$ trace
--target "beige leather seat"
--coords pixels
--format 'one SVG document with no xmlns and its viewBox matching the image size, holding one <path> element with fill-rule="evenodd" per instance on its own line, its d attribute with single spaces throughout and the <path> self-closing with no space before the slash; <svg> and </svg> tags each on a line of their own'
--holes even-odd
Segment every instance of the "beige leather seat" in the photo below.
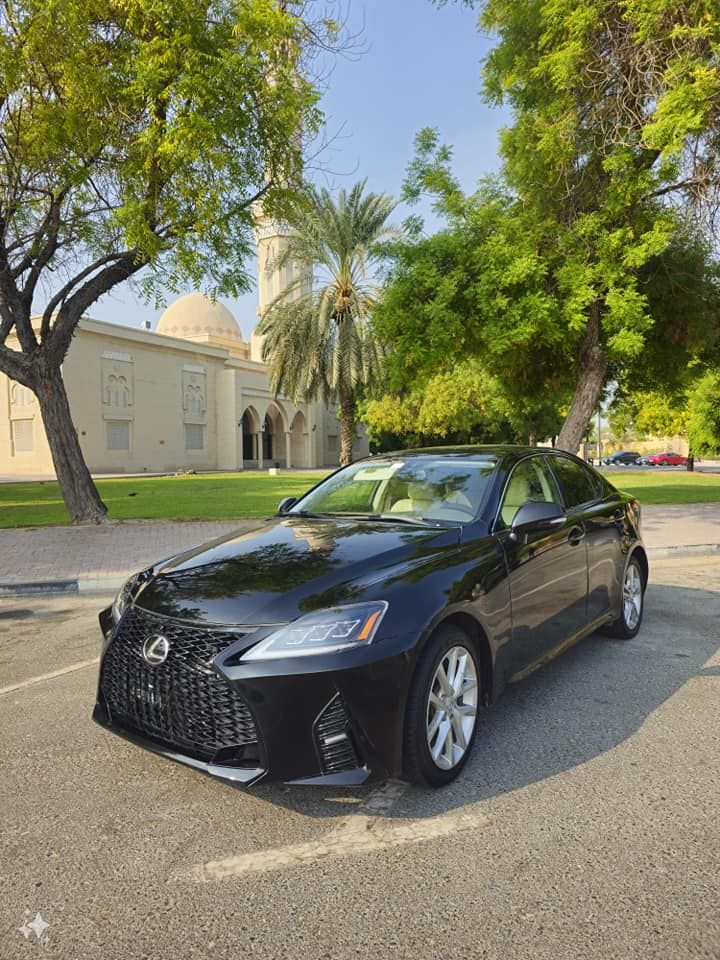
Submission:
<svg viewBox="0 0 720 960">
<path fill-rule="evenodd" d="M 507 526 L 510 526 L 518 509 L 525 503 L 533 499 L 539 499 L 532 494 L 529 481 L 527 477 L 516 471 L 511 480 L 505 495 L 501 512 L 502 519 Z"/>
<path fill-rule="evenodd" d="M 433 502 L 433 497 L 431 493 L 423 483 L 408 483 L 407 494 L 407 498 L 396 501 L 391 508 L 391 512 L 396 513 L 406 513 L 420 516 L 424 516 L 426 512 L 431 506 Z"/>
</svg>

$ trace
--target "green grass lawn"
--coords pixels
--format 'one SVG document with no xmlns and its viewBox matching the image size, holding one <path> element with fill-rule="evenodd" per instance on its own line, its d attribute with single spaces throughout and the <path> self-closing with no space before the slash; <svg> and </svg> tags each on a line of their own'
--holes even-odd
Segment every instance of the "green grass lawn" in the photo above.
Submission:
<svg viewBox="0 0 720 960">
<path fill-rule="evenodd" d="M 322 473 L 281 473 L 275 478 L 263 473 L 247 473 L 106 479 L 96 483 L 113 519 L 232 519 L 272 515 L 282 497 L 299 495 L 317 482 Z M 720 502 L 720 475 L 681 472 L 607 471 L 606 475 L 615 486 L 636 496 L 645 504 Z M 53 482 L 0 483 L 0 527 L 15 527 L 66 524 L 68 519 L 57 483 Z"/>
<path fill-rule="evenodd" d="M 720 502 L 720 474 L 706 474 L 695 472 L 678 471 L 664 472 L 659 467 L 657 472 L 648 470 L 628 471 L 605 471 L 604 475 L 619 489 L 635 495 L 644 504 L 685 504 L 705 502 Z"/>
<path fill-rule="evenodd" d="M 299 495 L 318 482 L 323 473 L 282 473 L 274 477 L 264 473 L 247 473 L 106 479 L 97 480 L 98 489 L 112 519 L 230 519 L 268 516 L 275 512 L 278 503 L 283 497 Z M 67 524 L 68 518 L 57 482 L 0 483 L 0 527 L 16 527 Z"/>
</svg>

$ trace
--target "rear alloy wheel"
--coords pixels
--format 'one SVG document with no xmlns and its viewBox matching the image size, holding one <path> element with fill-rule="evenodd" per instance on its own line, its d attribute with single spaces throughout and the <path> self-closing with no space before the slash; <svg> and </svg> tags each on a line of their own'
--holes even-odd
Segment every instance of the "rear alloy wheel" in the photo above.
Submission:
<svg viewBox="0 0 720 960">
<path fill-rule="evenodd" d="M 465 764 L 475 736 L 481 691 L 479 666 L 474 643 L 456 627 L 441 627 L 430 640 L 418 664 L 408 701 L 405 741 L 405 771 L 409 780 L 423 785 L 442 786 L 454 779 Z"/>
<path fill-rule="evenodd" d="M 645 587 L 642 570 L 639 561 L 634 557 L 630 559 L 626 570 L 623 584 L 622 603 L 622 612 L 620 617 L 603 630 L 608 635 L 622 639 L 631 639 L 638 633 L 642 620 L 644 605 L 644 593 Z"/>
</svg>

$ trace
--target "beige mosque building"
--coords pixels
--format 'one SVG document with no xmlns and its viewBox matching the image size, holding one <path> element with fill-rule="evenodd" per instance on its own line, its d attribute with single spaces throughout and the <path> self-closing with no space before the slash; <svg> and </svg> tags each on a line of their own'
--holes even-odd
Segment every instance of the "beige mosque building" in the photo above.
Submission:
<svg viewBox="0 0 720 960">
<path fill-rule="evenodd" d="M 294 404 L 286 397 L 272 394 L 266 365 L 262 362 L 262 339 L 255 334 L 246 342 L 233 314 L 219 301 L 213 302 L 200 293 L 191 293 L 176 300 L 162 314 L 155 330 L 133 328 L 88 318 L 82 319 L 62 368 L 73 419 L 86 461 L 92 473 L 125 473 L 261 469 L 269 467 L 308 468 L 338 465 L 340 428 L 333 410 L 320 402 Z M 34 477 L 55 474 L 37 400 L 30 390 L 0 374 L 0 474 Z M 293 267 L 284 268 L 282 277 L 272 266 L 286 235 L 278 224 L 264 220 L 258 228 L 259 296 L 258 315 L 294 278 Z M 369 444 L 361 427 L 353 456 L 366 456 Z"/>
</svg>

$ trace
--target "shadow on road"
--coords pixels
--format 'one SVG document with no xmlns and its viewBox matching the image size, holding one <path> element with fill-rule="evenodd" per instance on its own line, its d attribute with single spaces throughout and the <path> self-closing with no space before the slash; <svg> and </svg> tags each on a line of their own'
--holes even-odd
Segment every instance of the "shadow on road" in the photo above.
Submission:
<svg viewBox="0 0 720 960">
<path fill-rule="evenodd" d="M 713 591 L 652 584 L 648 591 L 646 615 L 640 634 L 630 642 L 610 640 L 595 633 L 525 680 L 508 687 L 499 703 L 483 713 L 471 759 L 459 779 L 447 788 L 435 791 L 412 788 L 386 816 L 421 818 L 441 814 L 487 798 L 503 795 L 593 760 L 630 738 L 650 715 L 694 676 L 720 676 L 720 667 L 703 665 L 720 647 L 720 634 L 715 627 L 720 620 L 720 594 Z M 269 803 L 282 805 L 307 815 L 332 817 L 349 814 L 371 792 L 372 786 L 353 790 L 321 791 L 321 797 L 334 802 L 318 803 L 318 788 L 259 786 L 254 791 Z"/>
</svg>

